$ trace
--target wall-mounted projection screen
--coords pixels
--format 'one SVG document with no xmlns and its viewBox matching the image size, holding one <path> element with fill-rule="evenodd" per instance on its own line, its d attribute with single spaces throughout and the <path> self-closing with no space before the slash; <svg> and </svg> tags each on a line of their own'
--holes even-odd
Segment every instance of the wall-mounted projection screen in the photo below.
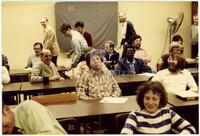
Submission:
<svg viewBox="0 0 200 136">
<path fill-rule="evenodd" d="M 75 22 L 79 21 L 83 21 L 85 25 L 85 29 L 92 34 L 93 40 L 93 44 L 95 48 L 103 48 L 103 43 L 107 40 L 111 40 L 115 42 L 113 43 L 117 43 L 117 35 L 118 29 L 117 31 L 118 17 L 118 3 L 116 2 L 57 2 L 55 5 L 55 11 L 56 27 L 56 31 L 58 42 L 59 45 L 61 50 L 65 51 L 66 50 L 71 49 L 70 41 L 69 38 L 65 37 L 60 31 L 60 27 L 61 27 L 63 23 L 69 23 L 73 29 L 74 27 Z"/>
</svg>

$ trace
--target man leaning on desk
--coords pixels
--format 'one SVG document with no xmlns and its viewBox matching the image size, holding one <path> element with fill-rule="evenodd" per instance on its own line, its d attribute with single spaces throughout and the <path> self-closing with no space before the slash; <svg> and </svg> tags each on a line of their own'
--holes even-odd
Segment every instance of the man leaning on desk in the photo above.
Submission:
<svg viewBox="0 0 200 136">
<path fill-rule="evenodd" d="M 30 81 L 33 82 L 41 82 L 43 81 L 43 77 L 49 77 L 49 81 L 54 81 L 59 80 L 64 78 L 60 77 L 60 76 L 54 63 L 51 61 L 52 57 L 50 50 L 47 49 L 43 49 L 40 54 L 41 60 L 32 68 L 31 73 L 31 77 Z"/>
<path fill-rule="evenodd" d="M 106 97 L 117 97 L 121 95 L 121 91 L 116 81 L 111 73 L 106 67 L 107 66 L 103 65 L 103 57 L 99 52 L 95 50 L 96 51 L 91 51 L 87 54 L 86 59 L 86 63 L 90 70 L 84 73 L 83 73 L 78 82 L 76 89 L 77 93 L 79 98 L 85 100 L 91 100 Z"/>
</svg>

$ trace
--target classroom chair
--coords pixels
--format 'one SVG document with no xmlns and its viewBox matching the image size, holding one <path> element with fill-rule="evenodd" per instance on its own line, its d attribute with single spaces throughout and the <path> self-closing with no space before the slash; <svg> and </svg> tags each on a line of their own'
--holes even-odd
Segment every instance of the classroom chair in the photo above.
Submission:
<svg viewBox="0 0 200 136">
<path fill-rule="evenodd" d="M 129 114 L 130 113 L 120 113 L 122 114 L 117 114 L 115 117 L 115 132 L 116 134 L 120 134 L 120 133 L 122 129 Z"/>
<path fill-rule="evenodd" d="M 78 121 L 76 120 L 78 119 L 72 118 L 67 118 L 63 119 L 58 119 L 58 121 L 68 134 L 80 134 L 80 125 Z"/>
</svg>

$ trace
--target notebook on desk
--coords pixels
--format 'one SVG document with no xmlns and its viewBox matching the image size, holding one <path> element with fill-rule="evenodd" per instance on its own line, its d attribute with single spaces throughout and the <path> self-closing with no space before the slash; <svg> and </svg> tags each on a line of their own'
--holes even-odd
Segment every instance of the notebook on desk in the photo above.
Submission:
<svg viewBox="0 0 200 136">
<path fill-rule="evenodd" d="M 189 100 L 192 99 L 197 99 L 199 96 L 200 95 L 196 93 L 191 91 L 183 91 L 179 92 L 174 92 L 174 95 L 175 93 L 178 97 Z"/>
</svg>

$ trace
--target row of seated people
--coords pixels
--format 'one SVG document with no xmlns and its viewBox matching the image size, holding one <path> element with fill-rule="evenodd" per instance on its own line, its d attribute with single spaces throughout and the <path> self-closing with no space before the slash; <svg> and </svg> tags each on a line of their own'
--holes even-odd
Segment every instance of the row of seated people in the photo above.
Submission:
<svg viewBox="0 0 200 136">
<path fill-rule="evenodd" d="M 82 85 L 81 89 L 85 88 L 84 86 L 89 87 L 86 89 L 84 89 L 84 92 L 91 90 L 91 92 L 95 92 L 96 89 L 100 92 L 103 91 L 103 92 L 110 89 L 112 90 L 106 92 L 112 92 L 114 87 L 113 88 L 111 84 L 115 84 L 114 85 L 114 86 L 118 86 L 116 82 L 113 78 L 113 73 L 106 68 L 103 67 L 103 58 L 102 54 L 95 50 L 89 52 L 86 57 L 86 63 L 89 68 L 89 70 L 85 72 L 80 76 L 79 80 L 79 86 L 78 84 L 77 89 L 78 90 L 80 85 Z M 185 69 L 185 59 L 181 56 L 180 55 L 175 53 L 176 54 L 172 54 L 168 61 L 169 64 L 167 69 L 162 70 L 156 73 L 155 77 L 160 77 L 156 79 L 168 86 L 171 86 L 169 90 L 173 92 L 175 83 L 180 90 L 184 90 L 189 87 L 190 90 L 196 91 L 198 90 L 197 86 L 191 74 L 188 70 Z M 43 77 L 49 77 L 49 81 L 62 80 L 60 79 L 64 79 L 59 75 L 55 65 L 51 62 L 51 53 L 49 50 L 45 49 L 40 52 L 40 54 L 41 60 L 32 68 L 30 81 L 33 82 L 41 82 L 43 81 Z M 145 72 L 152 72 L 150 68 L 146 65 L 144 63 L 141 59 L 134 58 L 135 48 L 130 45 L 125 48 L 125 56 L 119 60 L 119 61 L 116 66 L 114 73 L 115 74 L 119 75 L 124 74 L 139 74 Z M 99 83 L 98 81 L 94 81 L 98 79 L 98 78 L 102 78 L 102 83 Z M 95 58 L 93 61 L 93 56 L 98 56 L 98 62 Z M 99 89 L 99 85 L 103 89 L 101 90 L 97 89 L 98 87 Z M 96 79 L 94 75 L 96 75 L 100 76 Z M 111 74 L 107 74 L 106 73 L 101 71 L 105 71 Z M 108 84 L 112 87 L 108 87 L 109 85 L 106 85 Z M 91 94 L 88 91 L 87 94 Z M 177 76 L 172 76 L 175 74 Z M 107 83 L 104 84 L 103 81 Z M 107 81 L 109 81 L 112 83 L 109 83 Z M 108 88 L 104 90 L 103 88 Z M 172 83 L 168 82 L 171 81 Z M 7 72 L 2 72 L 5 73 Z M 183 80 L 178 80 L 181 79 Z"/>
<path fill-rule="evenodd" d="M 186 120 L 180 116 L 174 111 L 167 106 L 168 100 L 167 93 L 164 87 L 160 82 L 156 81 L 147 81 L 141 85 L 137 88 L 137 92 L 136 101 L 140 108 L 129 113 L 129 114 L 122 130 L 116 130 L 124 134 L 134 134 L 132 133 L 141 134 L 168 134 L 172 133 L 172 130 L 177 130 L 174 132 L 178 132 L 182 134 L 195 134 L 196 132 L 195 128 Z M 26 100 L 21 103 L 12 109 L 7 105 L 3 103 L 2 108 L 2 130 L 3 134 L 63 134 L 67 134 L 71 128 L 67 129 L 63 129 L 63 128 L 56 119 L 50 111 L 40 104 L 33 100 Z M 115 125 L 111 125 L 107 128 L 113 127 Z M 104 123 L 102 119 L 100 123 Z M 115 132 L 111 132 L 111 134 Z"/>
<path fill-rule="evenodd" d="M 84 73 L 79 80 L 77 86 L 77 93 L 80 99 L 86 100 L 90 100 L 98 98 L 101 98 L 109 96 L 113 97 L 117 97 L 121 95 L 121 91 L 118 85 L 110 71 L 105 68 L 103 64 L 103 59 L 101 54 L 97 51 L 91 51 L 86 57 L 86 63 L 90 69 L 90 70 Z M 182 62 L 184 62 L 184 58 L 179 55 L 175 54 L 172 59 L 169 63 L 170 64 L 168 68 L 160 71 L 155 75 L 152 80 L 155 81 L 160 81 L 166 89 L 167 92 L 174 91 L 185 91 L 188 84 L 190 91 L 198 91 L 197 85 L 196 84 L 190 73 L 183 67 Z M 50 72 L 49 70 L 57 70 L 53 68 L 50 68 L 50 65 L 54 67 L 50 60 L 51 60 L 51 55 L 50 51 L 46 50 L 41 51 L 43 52 L 41 56 L 41 61 L 38 66 L 33 68 L 32 72 L 32 76 L 31 80 L 34 82 L 38 82 L 43 80 L 41 73 L 43 74 L 47 74 L 47 71 L 40 70 L 42 66 L 46 65 L 48 66 L 45 66 L 48 70 L 53 76 L 52 76 L 52 80 L 58 80 L 62 78 L 57 78 L 60 76 L 54 72 Z M 126 52 L 125 59 L 131 59 L 133 58 L 134 50 L 135 49 L 131 46 L 127 46 L 125 50 Z M 122 70 L 120 67 L 115 69 L 123 71 L 119 73 L 130 73 L 133 71 L 127 72 L 122 68 Z M 169 114 L 175 114 L 171 112 L 172 111 L 167 110 L 171 113 Z M 121 131 L 125 134 L 127 132 Z M 168 81 L 174 81 L 172 82 L 166 82 Z M 131 57 L 129 58 L 129 56 L 133 56 Z M 157 79 L 156 77 L 157 74 Z"/>
</svg>

